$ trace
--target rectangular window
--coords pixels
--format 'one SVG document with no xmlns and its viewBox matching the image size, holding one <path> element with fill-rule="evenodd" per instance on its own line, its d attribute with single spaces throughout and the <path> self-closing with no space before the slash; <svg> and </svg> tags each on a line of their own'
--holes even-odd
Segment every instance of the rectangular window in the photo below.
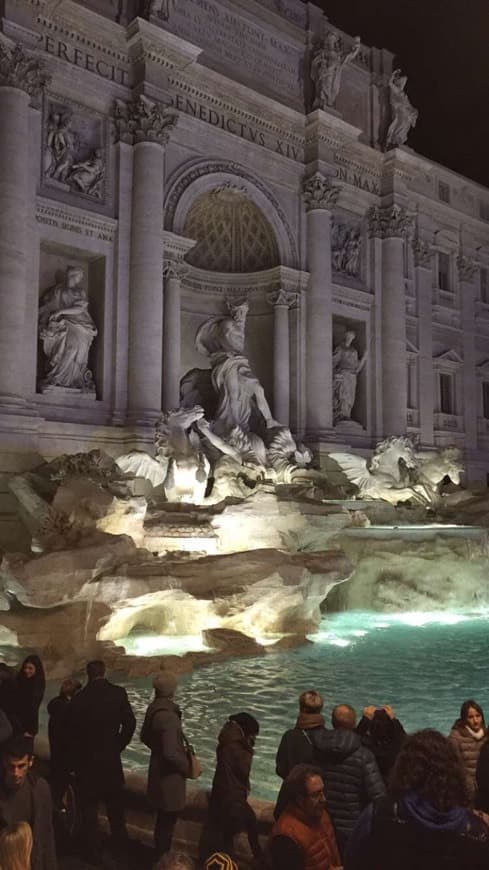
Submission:
<svg viewBox="0 0 489 870">
<path fill-rule="evenodd" d="M 489 202 L 483 201 L 481 200 L 479 203 L 479 208 L 480 218 L 485 221 L 489 221 Z"/>
<path fill-rule="evenodd" d="M 438 188 L 438 192 L 439 200 L 446 203 L 450 203 L 450 189 L 449 185 L 444 182 L 439 181 Z"/>
<path fill-rule="evenodd" d="M 451 291 L 450 273 L 450 258 L 448 254 L 439 251 L 438 256 L 438 288 L 445 291 Z"/>
<path fill-rule="evenodd" d="M 489 304 L 489 270 L 485 267 L 480 267 L 480 301 L 486 304 Z"/>
<path fill-rule="evenodd" d="M 440 412 L 447 414 L 454 414 L 453 389 L 453 379 L 452 375 L 444 373 L 440 373 L 439 379 L 440 393 Z"/>
<path fill-rule="evenodd" d="M 408 365 L 407 373 L 408 409 L 417 409 L 417 389 L 416 366 L 415 362 L 409 362 Z"/>
<path fill-rule="evenodd" d="M 483 413 L 484 419 L 489 420 L 489 382 L 485 380 L 482 384 Z"/>
</svg>

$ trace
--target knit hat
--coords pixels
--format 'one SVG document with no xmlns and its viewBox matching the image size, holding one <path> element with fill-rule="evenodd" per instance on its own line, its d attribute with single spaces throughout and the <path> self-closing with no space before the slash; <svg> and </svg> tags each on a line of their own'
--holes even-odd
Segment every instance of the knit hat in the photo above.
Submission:
<svg viewBox="0 0 489 870">
<path fill-rule="evenodd" d="M 238 870 L 237 866 L 230 856 L 222 852 L 217 852 L 208 857 L 204 865 L 204 870 Z"/>
<path fill-rule="evenodd" d="M 162 697 L 172 697 L 175 693 L 177 686 L 177 678 L 171 671 L 160 671 L 153 679 L 153 687 L 155 690 L 157 696 Z"/>
</svg>

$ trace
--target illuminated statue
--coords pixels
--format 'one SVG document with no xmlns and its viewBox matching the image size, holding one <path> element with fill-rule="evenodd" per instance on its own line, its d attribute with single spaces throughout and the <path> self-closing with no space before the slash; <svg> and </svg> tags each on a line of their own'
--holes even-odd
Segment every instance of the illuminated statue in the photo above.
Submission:
<svg viewBox="0 0 489 870">
<path fill-rule="evenodd" d="M 311 69 L 311 77 L 315 86 L 315 95 L 314 108 L 326 109 L 328 107 L 334 107 L 340 89 L 343 70 L 346 65 L 357 56 L 361 46 L 360 36 L 356 37 L 352 48 L 346 51 L 341 50 L 338 39 L 333 32 L 329 32 L 323 45 L 312 60 Z"/>
<path fill-rule="evenodd" d="M 388 129 L 386 143 L 386 149 L 395 148 L 400 146 L 406 142 L 410 129 L 415 126 L 418 116 L 418 111 L 412 105 L 405 91 L 405 87 L 407 83 L 407 76 L 403 75 L 400 70 L 395 70 L 392 74 L 389 81 L 390 97 L 390 104 L 392 115 L 392 120 Z"/>
</svg>

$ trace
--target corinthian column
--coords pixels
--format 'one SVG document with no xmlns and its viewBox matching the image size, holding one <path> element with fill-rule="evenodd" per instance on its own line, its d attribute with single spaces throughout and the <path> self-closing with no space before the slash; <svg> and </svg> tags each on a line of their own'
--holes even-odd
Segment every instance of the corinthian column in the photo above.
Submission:
<svg viewBox="0 0 489 870">
<path fill-rule="evenodd" d="M 468 451 L 474 451 L 477 447 L 477 422 L 479 402 L 478 390 L 479 382 L 476 376 L 476 352 L 474 328 L 475 324 L 475 291 L 474 282 L 477 272 L 477 266 L 471 259 L 461 253 L 457 258 L 457 264 L 462 313 L 463 359 L 463 406 L 465 437 L 465 446 Z"/>
<path fill-rule="evenodd" d="M 290 420 L 290 344 L 289 321 L 289 308 L 297 300 L 297 294 L 280 289 L 269 294 L 267 298 L 274 309 L 274 334 L 273 345 L 274 349 L 273 362 L 273 381 L 274 415 L 275 419 L 288 427 Z"/>
<path fill-rule="evenodd" d="M 395 204 L 384 208 L 373 207 L 369 214 L 369 229 L 371 236 L 382 238 L 382 279 L 381 302 L 382 366 L 382 389 L 383 431 L 385 436 L 405 434 L 407 422 L 407 378 L 406 323 L 404 273 L 404 239 L 411 225 L 411 219 L 407 214 L 406 210 Z"/>
<path fill-rule="evenodd" d="M 163 203 L 164 197 L 163 168 L 163 149 L 176 122 L 175 115 L 143 95 L 131 103 L 116 102 L 114 116 L 117 137 L 134 147 L 133 176 L 133 194 L 131 224 L 130 286 L 129 299 L 128 398 L 128 419 L 136 425 L 151 425 L 159 415 L 161 408 L 162 386 L 163 310 L 162 264 L 163 260 Z"/>
<path fill-rule="evenodd" d="M 19 46 L 12 47 L 0 36 L 0 272 L 0 408 L 2 412 L 27 413 L 25 399 L 28 377 L 24 370 L 26 354 L 23 339 L 27 312 L 28 282 L 31 277 L 29 265 L 32 254 L 30 250 L 31 227 L 35 206 L 35 187 L 31 183 L 29 145 L 30 140 L 29 119 L 30 97 L 37 97 L 49 79 L 44 72 L 42 63 L 31 57 Z"/>
<path fill-rule="evenodd" d="M 430 445 L 434 443 L 434 389 L 432 317 L 432 265 L 434 250 L 431 244 L 417 237 L 413 242 L 413 249 L 417 298 L 418 302 L 419 320 L 419 391 L 420 433 L 422 445 Z"/>
<path fill-rule="evenodd" d="M 181 281 L 188 269 L 187 264 L 177 259 L 165 259 L 164 270 L 165 285 L 164 294 L 163 367 L 163 410 L 169 411 L 178 407 L 180 402 L 181 352 Z"/>
<path fill-rule="evenodd" d="M 332 280 L 331 257 L 331 211 L 338 199 L 340 188 L 332 185 L 328 178 L 318 172 L 304 181 L 303 193 L 307 214 L 307 245 L 309 280 L 306 302 L 306 423 L 308 439 L 315 440 L 331 430 L 333 425 L 332 404 Z"/>
</svg>

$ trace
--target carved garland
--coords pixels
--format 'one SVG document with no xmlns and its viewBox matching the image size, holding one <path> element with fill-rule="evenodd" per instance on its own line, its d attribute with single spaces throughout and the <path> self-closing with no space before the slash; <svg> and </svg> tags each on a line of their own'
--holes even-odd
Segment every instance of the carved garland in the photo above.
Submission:
<svg viewBox="0 0 489 870">
<path fill-rule="evenodd" d="M 471 259 L 464 255 L 459 255 L 456 260 L 458 271 L 460 281 L 471 283 L 474 279 L 478 270 L 477 266 Z"/>
<path fill-rule="evenodd" d="M 434 254 L 434 250 L 431 244 L 416 237 L 413 241 L 413 250 L 415 266 L 429 269 L 431 266 Z"/>
</svg>

